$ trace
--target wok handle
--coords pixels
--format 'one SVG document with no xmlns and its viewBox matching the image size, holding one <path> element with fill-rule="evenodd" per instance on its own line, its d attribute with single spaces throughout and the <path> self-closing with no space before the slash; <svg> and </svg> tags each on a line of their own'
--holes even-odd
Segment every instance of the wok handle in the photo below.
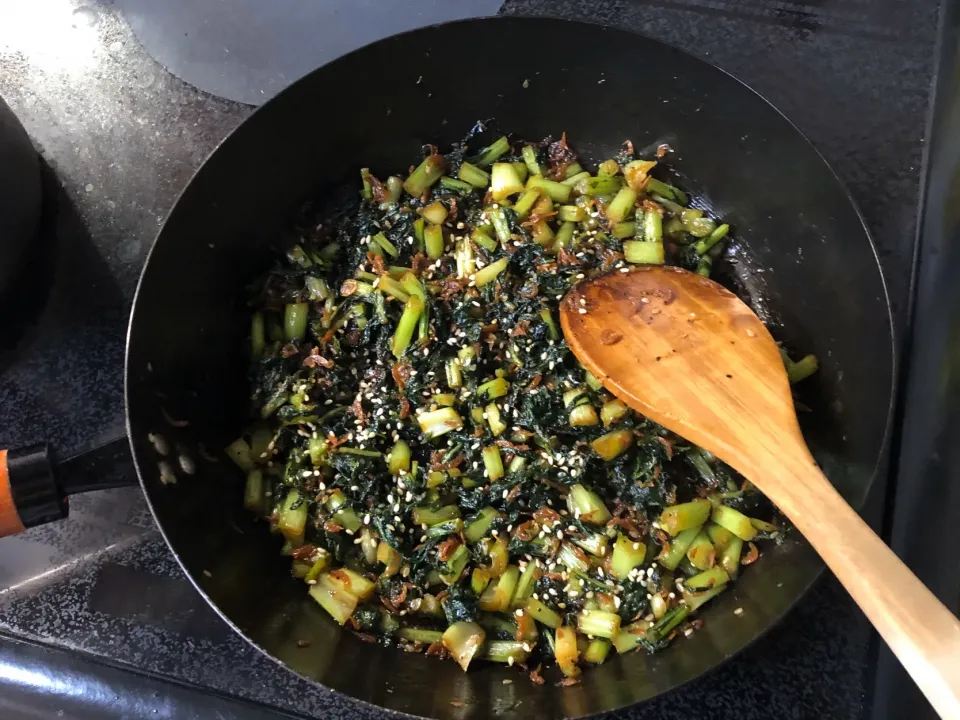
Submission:
<svg viewBox="0 0 960 720">
<path fill-rule="evenodd" d="M 28 528 L 65 518 L 69 515 L 68 496 L 82 492 L 134 485 L 138 482 L 128 440 L 125 436 L 58 464 L 50 447 L 44 444 L 18 450 L 0 450 L 0 537 L 16 534 Z"/>
<path fill-rule="evenodd" d="M 64 518 L 68 515 L 69 509 L 66 495 L 62 489 L 54 471 L 54 462 L 48 445 L 42 444 L 17 450 L 0 450 L 0 537 L 18 533 L 27 528 Z"/>
</svg>

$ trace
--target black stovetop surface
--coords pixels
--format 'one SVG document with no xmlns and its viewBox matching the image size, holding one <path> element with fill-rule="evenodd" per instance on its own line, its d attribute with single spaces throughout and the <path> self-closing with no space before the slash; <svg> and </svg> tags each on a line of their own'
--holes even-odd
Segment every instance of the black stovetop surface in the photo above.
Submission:
<svg viewBox="0 0 960 720">
<path fill-rule="evenodd" d="M 138 274 L 157 229 L 194 169 L 252 108 L 204 93 L 169 73 L 145 52 L 120 9 L 109 0 L 10 0 L 0 23 L 0 93 L 21 118 L 46 163 L 44 262 L 30 291 L 9 312 L 16 332 L 0 338 L 0 447 L 48 439 L 65 455 L 98 444 L 123 433 L 122 359 L 127 316 Z M 0 541 L 0 718 L 47 717 L 60 709 L 65 717 L 255 717 L 280 711 L 311 717 L 372 717 L 380 714 L 317 688 L 275 665 L 233 634 L 193 591 L 155 530 L 139 491 L 131 488 L 75 497 L 69 521 Z M 899 329 L 906 317 L 938 10 L 938 0 L 814 0 L 802 1 L 733 0 L 509 0 L 500 12 L 584 18 L 646 32 L 715 62 L 766 95 L 812 139 L 851 188 L 868 221 L 881 254 Z M 874 647 L 867 623 L 832 578 L 823 579 L 781 625 L 737 658 L 694 685 L 618 717 L 692 718 L 736 712 L 739 718 L 857 718 L 869 714 Z M 876 519 L 883 511 L 883 488 L 876 488 L 868 514 Z"/>
</svg>

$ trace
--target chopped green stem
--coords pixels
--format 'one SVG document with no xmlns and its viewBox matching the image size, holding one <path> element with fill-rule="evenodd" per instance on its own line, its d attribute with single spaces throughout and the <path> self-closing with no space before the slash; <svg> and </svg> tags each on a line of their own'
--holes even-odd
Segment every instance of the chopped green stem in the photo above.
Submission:
<svg viewBox="0 0 960 720">
<path fill-rule="evenodd" d="M 435 154 L 425 158 L 403 184 L 404 189 L 412 196 L 419 197 L 436 182 L 441 178 L 447 163 L 442 155 Z"/>
<path fill-rule="evenodd" d="M 687 588 L 693 591 L 702 591 L 729 582 L 729 575 L 721 566 L 715 566 L 688 578 L 684 583 Z"/>
<path fill-rule="evenodd" d="M 611 648 L 611 641 L 603 638 L 598 637 L 591 641 L 584 652 L 583 657 L 584 662 L 591 664 L 599 665 L 605 662 Z"/>
<path fill-rule="evenodd" d="M 487 187 L 490 182 L 490 174 L 476 166 L 468 162 L 464 161 L 461 165 L 458 174 L 459 179 L 468 183 L 473 187 L 482 189 Z"/>
<path fill-rule="evenodd" d="M 648 207 L 643 214 L 643 226 L 644 240 L 648 242 L 657 243 L 662 243 L 662 215 L 656 210 Z"/>
<path fill-rule="evenodd" d="M 424 240 L 427 256 L 432 260 L 436 260 L 443 256 L 444 246 L 443 231 L 441 225 L 430 225 L 424 229 Z"/>
<path fill-rule="evenodd" d="M 665 639 L 676 627 L 685 620 L 691 610 L 686 606 L 680 606 L 668 612 L 652 627 L 647 632 L 647 639 L 652 643 L 658 643 Z"/>
<path fill-rule="evenodd" d="M 513 209 L 516 215 L 519 220 L 525 220 L 534 206 L 541 197 L 541 190 L 535 189 L 528 189 L 517 201 L 514 205 Z"/>
<path fill-rule="evenodd" d="M 818 362 L 817 357 L 811 354 L 804 357 L 799 361 L 791 363 L 787 368 L 787 373 L 790 384 L 794 384 L 799 382 L 814 374 L 818 369 Z"/>
<path fill-rule="evenodd" d="M 606 209 L 606 214 L 609 221 L 614 224 L 619 223 L 632 217 L 634 212 L 634 207 L 637 197 L 637 192 L 629 187 L 622 187 L 614 198 L 609 204 Z"/>
<path fill-rule="evenodd" d="M 555 341 L 560 338 L 560 333 L 558 328 L 549 309 L 542 309 L 539 314 L 542 320 L 547 326 L 550 339 Z"/>
<path fill-rule="evenodd" d="M 619 222 L 613 226 L 612 231 L 613 236 L 619 239 L 624 239 L 634 237 L 637 231 L 637 223 L 633 221 L 628 221 L 626 222 Z"/>
<path fill-rule="evenodd" d="M 505 378 L 497 377 L 478 386 L 476 392 L 477 396 L 483 396 L 491 400 L 505 396 L 509 392 L 510 384 Z"/>
<path fill-rule="evenodd" d="M 748 517 L 734 508 L 724 505 L 717 505 L 713 510 L 711 518 L 713 522 L 725 528 L 744 541 L 752 540 L 757 534 L 757 530 L 753 526 Z"/>
<path fill-rule="evenodd" d="M 610 567 L 610 572 L 616 579 L 623 580 L 629 576 L 631 570 L 643 564 L 646 556 L 646 544 L 641 541 L 634 541 L 623 535 L 619 535 L 614 546 Z"/>
<path fill-rule="evenodd" d="M 603 435 L 591 442 L 591 446 L 595 452 L 608 462 L 613 460 L 627 450 L 633 443 L 634 438 L 632 432 L 628 430 L 618 430 Z"/>
<path fill-rule="evenodd" d="M 502 209 L 498 208 L 494 209 L 490 209 L 486 211 L 488 217 L 493 225 L 496 234 L 501 243 L 506 243 L 510 240 L 511 234 L 506 218 Z"/>
<path fill-rule="evenodd" d="M 507 267 L 510 258 L 504 257 L 488 265 L 477 272 L 474 279 L 476 287 L 482 287 L 495 280 Z"/>
<path fill-rule="evenodd" d="M 570 511 L 583 522 L 601 525 L 606 523 L 612 516 L 598 495 L 580 484 L 574 484 L 570 489 L 568 497 L 568 503 Z"/>
<path fill-rule="evenodd" d="M 676 535 L 682 531 L 699 527 L 708 519 L 713 509 L 713 505 L 707 499 L 700 499 L 689 502 L 668 507 L 661 513 L 659 520 L 661 528 L 671 535 Z"/>
<path fill-rule="evenodd" d="M 397 475 L 402 471 L 407 473 L 410 468 L 411 456 L 409 444 L 402 440 L 398 440 L 394 445 L 387 458 L 388 466 L 392 474 Z"/>
<path fill-rule="evenodd" d="M 683 607 L 689 608 L 689 611 L 692 612 L 698 609 L 704 604 L 718 595 L 726 588 L 726 584 L 719 584 L 707 590 L 699 592 L 693 592 L 689 590 L 684 590 L 683 597 L 685 604 Z"/>
<path fill-rule="evenodd" d="M 429 222 L 435 225 L 440 225 L 447 219 L 449 212 L 446 206 L 441 201 L 435 201 L 420 209 L 421 215 Z"/>
<path fill-rule="evenodd" d="M 536 148 L 531 145 L 525 145 L 522 149 L 522 156 L 530 175 L 537 175 L 542 173 L 537 160 Z"/>
<path fill-rule="evenodd" d="M 556 612 L 539 600 L 531 597 L 527 602 L 526 609 L 536 621 L 551 628 L 556 629 L 560 627 L 563 621 L 561 616 Z"/>
<path fill-rule="evenodd" d="M 484 642 L 486 636 L 484 631 L 477 623 L 467 622 L 455 622 L 449 626 L 442 636 L 442 644 L 465 672 L 468 668 L 469 664 L 477 654 Z"/>
<path fill-rule="evenodd" d="M 590 173 L 586 171 L 581 172 L 567 177 L 561 181 L 561 184 L 576 188 L 576 192 L 585 194 L 587 186 L 587 182 L 590 178 Z M 581 192 L 581 186 L 583 189 Z"/>
<path fill-rule="evenodd" d="M 713 259 L 711 255 L 707 254 L 700 258 L 696 268 L 696 273 L 705 277 L 710 277 L 713 265 Z"/>
<path fill-rule="evenodd" d="M 315 584 L 310 587 L 309 594 L 315 600 L 333 617 L 336 622 L 342 625 L 352 616 L 359 602 L 357 596 L 347 591 L 343 584 L 334 579 L 330 573 L 321 573 L 316 579 Z"/>
<path fill-rule="evenodd" d="M 686 554 L 687 559 L 694 568 L 706 571 L 713 567 L 716 560 L 716 550 L 705 532 L 701 530 L 689 547 Z"/>
<path fill-rule="evenodd" d="M 659 180 L 651 176 L 647 178 L 646 189 L 648 193 L 655 193 L 669 200 L 675 201 L 677 199 L 674 188 L 670 185 Z"/>
<path fill-rule="evenodd" d="M 460 517 L 459 507 L 455 505 L 448 505 L 438 509 L 434 509 L 427 507 L 417 507 L 413 509 L 412 516 L 413 522 L 418 525 L 423 524 L 430 526 L 446 522 Z"/>
<path fill-rule="evenodd" d="M 652 242 L 631 240 L 623 243 L 624 256 L 627 262 L 635 264 L 664 264 L 665 260 L 665 255 L 663 243 L 658 242 Z"/>
<path fill-rule="evenodd" d="M 495 640 L 487 643 L 484 658 L 493 662 L 506 663 L 510 665 L 524 662 L 529 654 L 529 645 L 524 643 L 513 641 L 503 641 Z"/>
<path fill-rule="evenodd" d="M 372 238 L 390 257 L 398 257 L 399 251 L 386 237 L 383 232 L 379 232 Z"/>
<path fill-rule="evenodd" d="M 418 296 L 410 296 L 406 302 L 395 333 L 393 337 L 392 351 L 395 357 L 399 358 L 403 356 L 410 344 L 420 316 L 424 309 L 424 302 Z"/>
<path fill-rule="evenodd" d="M 605 638 L 609 639 L 615 637 L 619 630 L 620 626 L 620 616 L 614 613 L 597 610 L 590 611 L 586 610 L 578 615 L 577 620 L 577 628 L 579 632 L 591 636 Z"/>
<path fill-rule="evenodd" d="M 441 642 L 443 635 L 440 631 L 411 627 L 402 627 L 397 631 L 397 636 L 401 639 L 413 642 L 418 642 L 426 644 L 432 644 L 437 642 Z"/>
<path fill-rule="evenodd" d="M 670 540 L 665 552 L 658 556 L 657 561 L 660 565 L 670 570 L 676 570 L 680 563 L 685 557 L 687 551 L 694 540 L 700 532 L 699 526 L 681 531 L 678 535 Z"/>
<path fill-rule="evenodd" d="M 266 344 L 264 316 L 262 312 L 255 312 L 252 317 L 251 328 L 251 350 L 252 358 L 257 362 L 263 354 Z"/>
<path fill-rule="evenodd" d="M 511 195 L 524 191 L 524 186 L 519 176 L 516 166 L 511 163 L 496 163 L 492 166 L 491 177 L 491 191 L 493 199 L 498 202 L 505 200 Z"/>
<path fill-rule="evenodd" d="M 707 236 L 696 243 L 696 251 L 699 255 L 703 256 L 716 245 L 726 237 L 729 232 L 729 225 L 725 223 L 718 226 Z"/>
<path fill-rule="evenodd" d="M 531 560 L 522 571 L 511 603 L 511 607 L 516 608 L 525 608 L 532 593 L 537 577 L 537 564 Z"/>
<path fill-rule="evenodd" d="M 259 470 L 254 469 L 248 473 L 246 482 L 244 498 L 244 505 L 248 510 L 259 514 L 264 512 L 265 500 L 265 489 L 263 479 L 263 473 Z"/>
<path fill-rule="evenodd" d="M 558 219 L 562 222 L 581 222 L 587 219 L 587 215 L 586 210 L 582 207 L 574 205 L 563 205 L 558 208 Z"/>
<path fill-rule="evenodd" d="M 490 166 L 503 155 L 510 151 L 510 146 L 509 141 L 506 136 L 502 136 L 475 157 L 471 159 L 472 163 L 482 168 Z"/>
<path fill-rule="evenodd" d="M 478 514 L 465 528 L 465 537 L 468 542 L 475 543 L 487 535 L 493 523 L 500 514 L 494 508 L 490 507 L 484 507 Z"/>
<path fill-rule="evenodd" d="M 402 302 L 406 303 L 409 299 L 409 295 L 403 288 L 399 281 L 387 275 L 381 275 L 377 282 L 377 288 L 392 297 Z"/>
<path fill-rule="evenodd" d="M 488 585 L 478 602 L 480 609 L 490 612 L 501 612 L 509 609 L 520 575 L 518 567 L 510 564 L 495 583 Z"/>
<path fill-rule="evenodd" d="M 474 191 L 474 186 L 469 183 L 462 180 L 443 175 L 439 181 L 441 186 L 446 189 L 452 190 L 462 195 L 466 195 Z"/>
<path fill-rule="evenodd" d="M 572 191 L 572 186 L 557 182 L 545 179 L 541 176 L 537 175 L 532 175 L 527 181 L 526 185 L 527 189 L 538 189 L 545 195 L 555 202 L 566 203 L 569 201 Z"/>
<path fill-rule="evenodd" d="M 586 182 L 587 186 L 587 194 L 593 197 L 613 195 L 618 192 L 622 185 L 623 181 L 619 176 L 607 176 L 589 177 Z"/>
<path fill-rule="evenodd" d="M 306 334 L 308 320 L 309 306 L 307 303 L 293 303 L 285 305 L 284 320 L 284 336 L 287 341 L 303 340 Z"/>
</svg>

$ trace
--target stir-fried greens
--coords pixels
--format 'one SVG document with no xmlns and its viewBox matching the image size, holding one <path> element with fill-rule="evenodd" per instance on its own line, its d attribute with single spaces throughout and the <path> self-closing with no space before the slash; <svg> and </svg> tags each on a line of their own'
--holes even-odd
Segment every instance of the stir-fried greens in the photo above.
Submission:
<svg viewBox="0 0 960 720">
<path fill-rule="evenodd" d="M 563 138 L 527 144 L 502 137 L 476 153 L 467 140 L 442 156 L 433 146 L 406 177 L 377 178 L 364 168 L 360 203 L 303 230 L 300 240 L 256 288 L 251 335 L 254 426 L 226 450 L 247 474 L 245 504 L 284 536 L 294 575 L 307 581 L 309 593 L 338 623 L 384 643 L 452 658 L 465 670 L 476 659 L 523 665 L 538 682 L 540 664 L 555 662 L 569 679 L 580 674 L 579 665 L 603 663 L 610 651 L 657 650 L 697 625 L 691 614 L 722 591 L 759 553 L 754 541 L 780 537 L 771 507 L 761 495 L 714 457 L 628 409 L 578 364 L 559 332 L 557 307 L 567 289 L 583 279 L 633 263 L 672 262 L 708 275 L 730 229 L 690 205 L 686 193 L 652 175 L 668 148 L 662 146 L 651 160 L 639 157 L 630 143 L 591 174 Z M 796 381 L 817 368 L 813 357 L 788 365 Z"/>
</svg>

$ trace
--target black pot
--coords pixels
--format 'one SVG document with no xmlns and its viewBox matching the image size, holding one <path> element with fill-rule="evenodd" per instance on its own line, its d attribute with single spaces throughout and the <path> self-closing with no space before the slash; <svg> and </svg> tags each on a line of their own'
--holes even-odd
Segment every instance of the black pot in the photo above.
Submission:
<svg viewBox="0 0 960 720">
<path fill-rule="evenodd" d="M 24 255 L 36 237 L 41 209 L 41 192 L 40 169 L 38 157 L 24 128 L 7 104 L 0 97 L 0 296 L 19 271 Z"/>
</svg>

